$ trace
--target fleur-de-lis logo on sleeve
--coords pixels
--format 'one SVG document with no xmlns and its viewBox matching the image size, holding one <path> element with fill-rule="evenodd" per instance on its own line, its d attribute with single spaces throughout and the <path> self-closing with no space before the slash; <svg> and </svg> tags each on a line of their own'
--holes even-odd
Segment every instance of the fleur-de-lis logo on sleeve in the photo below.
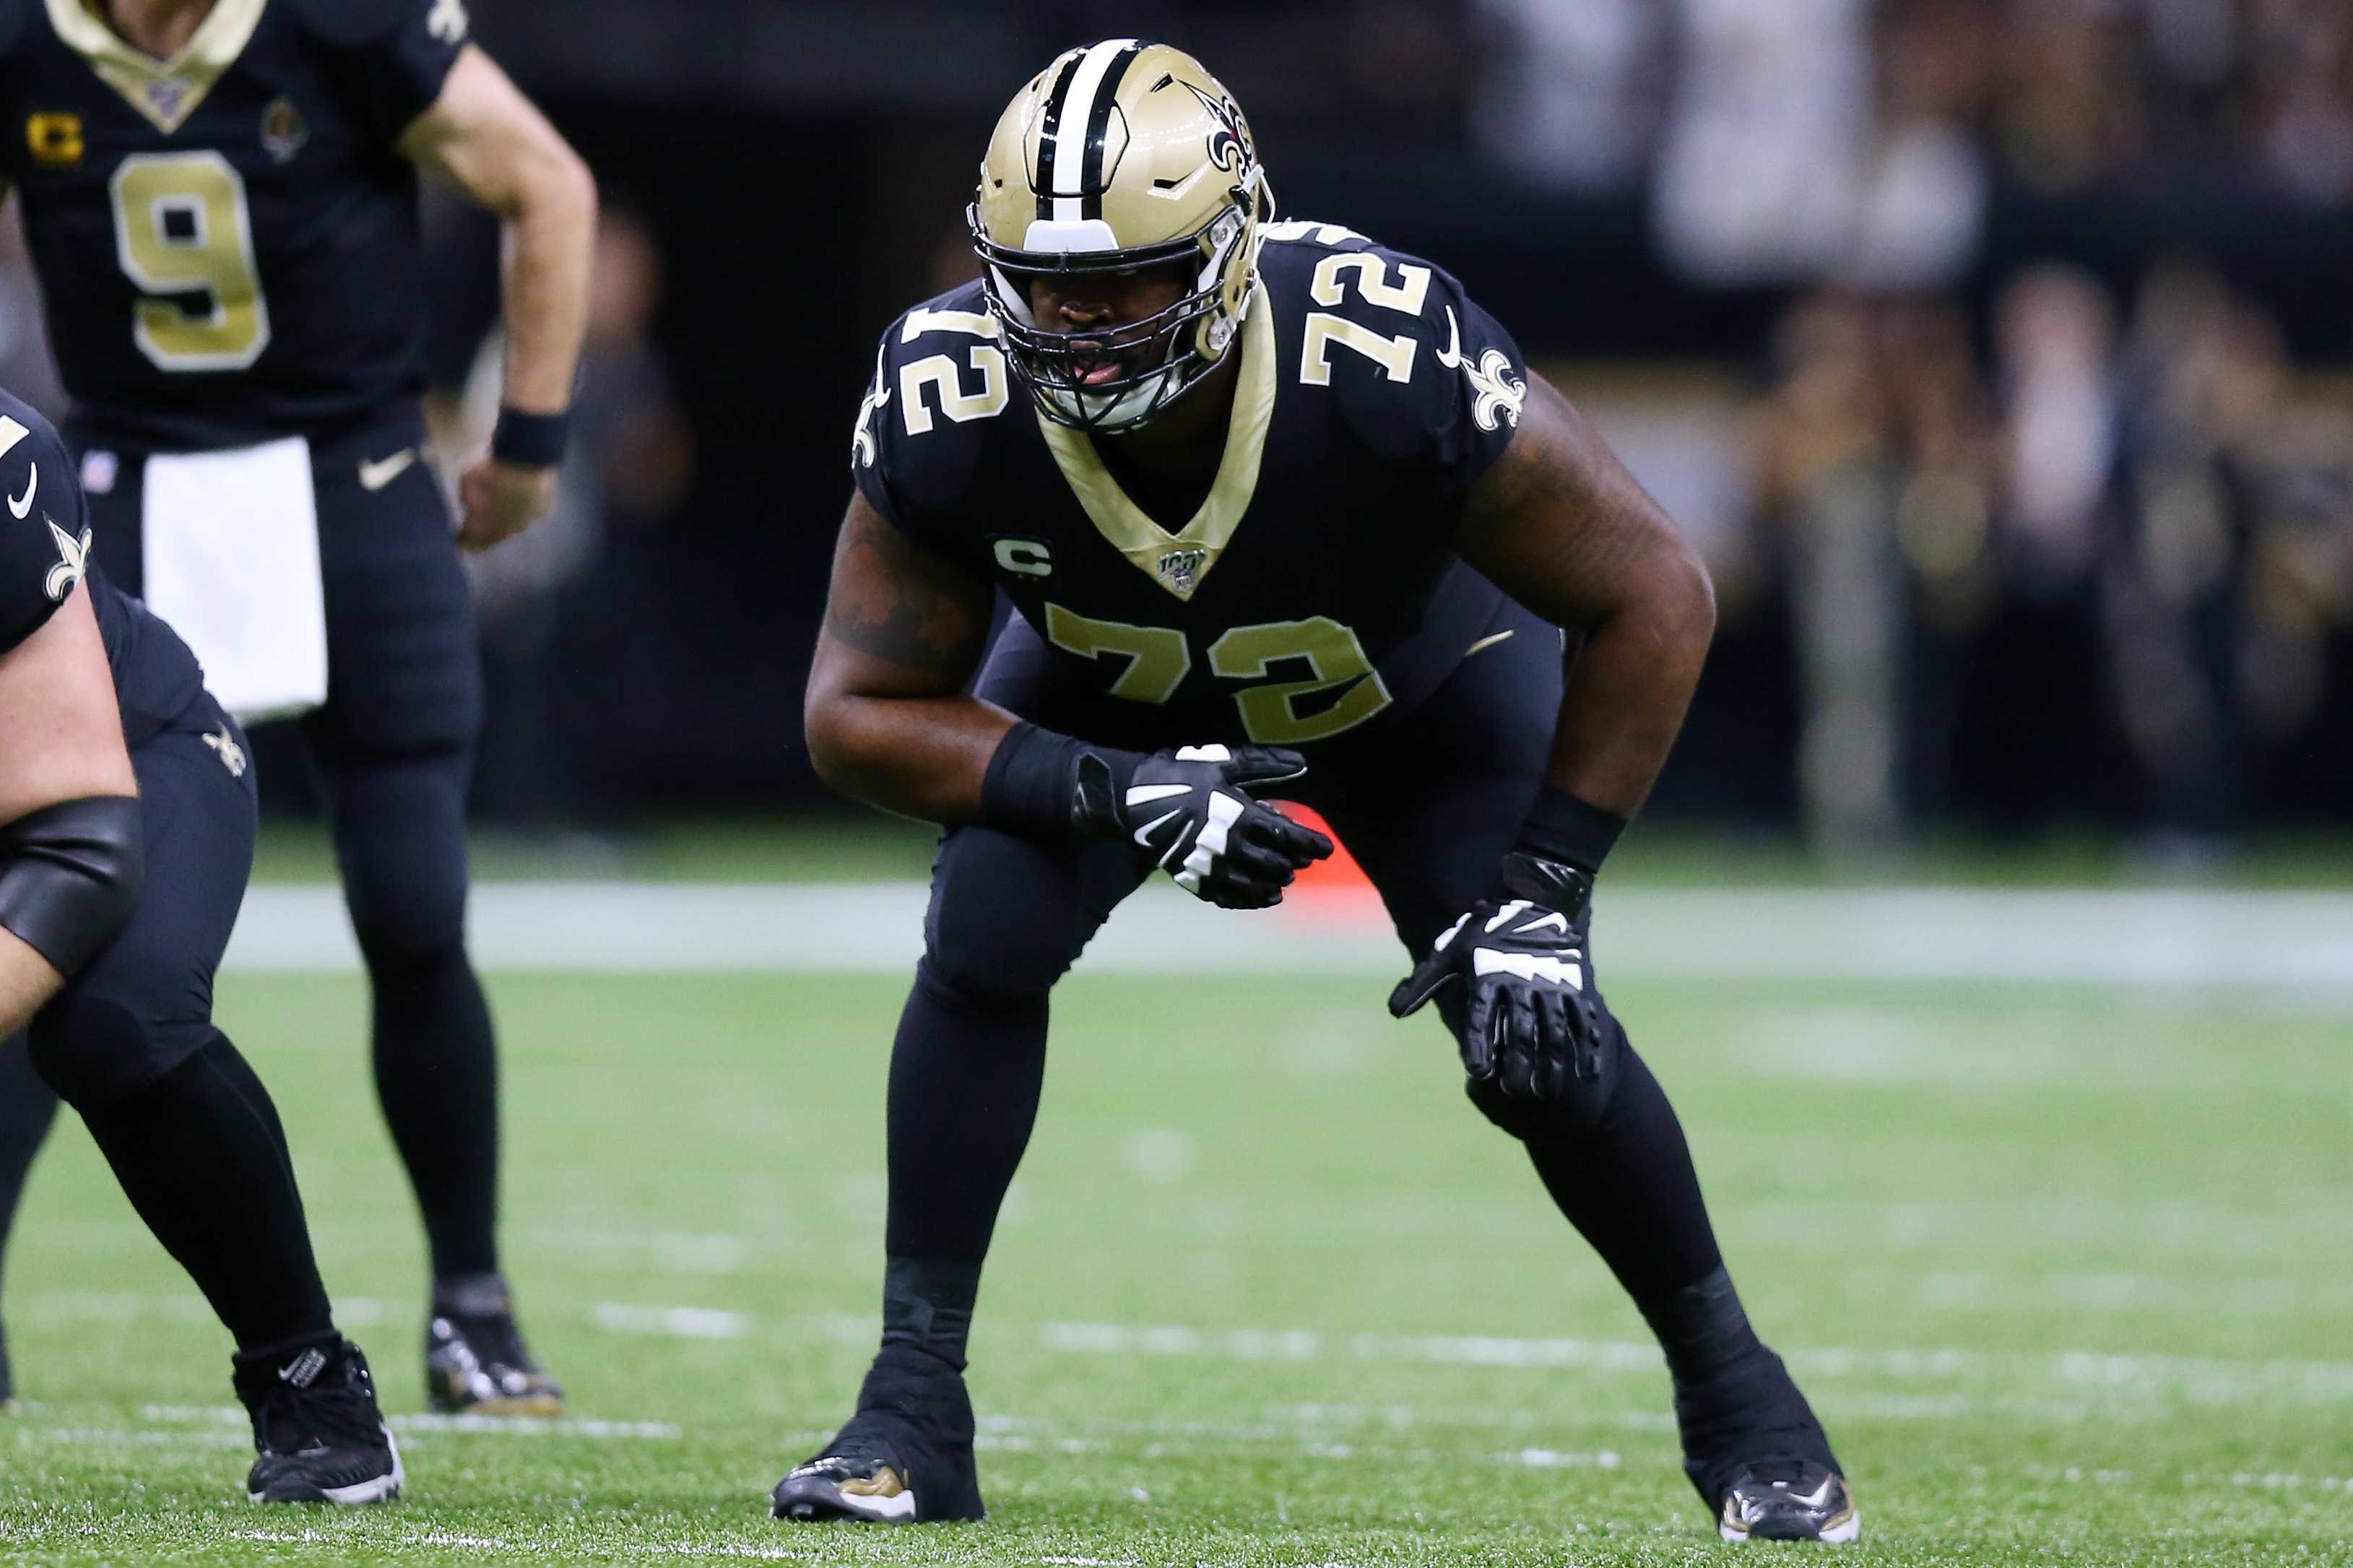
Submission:
<svg viewBox="0 0 2353 1568">
<path fill-rule="evenodd" d="M 1527 392 L 1525 380 L 1514 374 L 1509 358 L 1498 349 L 1486 349 L 1474 365 L 1462 355 L 1459 321 L 1451 306 L 1446 308 L 1451 337 L 1450 345 L 1436 356 L 1441 364 L 1462 371 L 1474 395 L 1473 419 L 1482 430 L 1493 432 L 1504 422 L 1517 428 Z"/>
<path fill-rule="evenodd" d="M 49 569 L 45 583 L 46 593 L 53 602 L 61 604 L 75 585 L 82 580 L 87 571 L 87 559 L 92 542 L 92 532 L 86 527 L 78 539 L 44 517 L 60 557 L 59 562 Z"/>
<path fill-rule="evenodd" d="M 875 376 L 860 403 L 853 437 L 853 465 L 871 468 L 877 458 L 878 448 L 871 428 L 874 414 L 890 402 L 892 392 L 886 372 L 885 351 L 878 350 Z"/>
</svg>

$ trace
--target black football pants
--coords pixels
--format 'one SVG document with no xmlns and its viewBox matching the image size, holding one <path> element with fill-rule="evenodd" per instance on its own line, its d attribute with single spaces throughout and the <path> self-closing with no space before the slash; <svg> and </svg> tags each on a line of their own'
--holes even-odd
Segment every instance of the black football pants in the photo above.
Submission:
<svg viewBox="0 0 2353 1568">
<path fill-rule="evenodd" d="M 373 984 L 373 1069 L 384 1114 L 420 1204 L 437 1277 L 495 1271 L 498 1141 L 496 1063 L 490 1012 L 463 943 L 468 879 L 463 807 L 483 703 L 472 609 L 444 500 L 422 456 L 422 418 L 410 404 L 357 430 L 312 443 L 313 470 L 329 647 L 330 690 L 326 704 L 296 722 L 329 818 L 350 916 Z M 113 487 L 90 498 L 98 558 L 111 579 L 132 595 L 141 591 L 142 458 L 121 452 Z M 5 1177 L 30 1158 L 21 1117 L 0 1124 L 0 1227 L 13 1219 L 16 1192 Z M 420 458 L 375 490 L 361 483 L 361 468 L 412 448 Z"/>
<path fill-rule="evenodd" d="M 265 1088 L 212 1020 L 212 985 L 247 884 L 256 839 L 255 791 L 242 732 L 206 697 L 131 752 L 139 785 L 146 865 L 142 900 L 132 923 L 36 1015 L 27 1030 L 8 1041 L 1 1078 L 21 1093 L 37 1087 L 21 1065 L 27 1057 L 41 1083 L 76 1107 L 142 1218 L 204 1292 L 243 1351 L 331 1333 L 328 1301 L 317 1270 L 282 1128 Z M 9 1197 L 50 1121 L 56 1100 L 47 1092 L 10 1110 Z"/>
<path fill-rule="evenodd" d="M 984 1258 L 998 1207 L 1031 1132 L 1043 1076 L 1050 992 L 1114 906 L 1142 880 L 1125 845 L 1093 839 L 1050 847 L 986 828 L 960 827 L 943 836 L 926 922 L 926 949 L 896 1037 L 889 1086 L 888 1250 L 892 1257 L 976 1265 Z M 1559 633 L 1507 601 L 1487 631 L 1510 635 L 1469 658 L 1413 712 L 1311 748 L 1309 773 L 1281 791 L 1324 815 L 1377 888 L 1409 955 L 1418 958 L 1490 885 L 1540 782 L 1563 687 Z M 1721 1263 L 1683 1133 L 1660 1087 L 1613 1023 L 1599 1083 L 1574 1086 L 1557 1102 L 1510 1102 L 1481 1087 L 1472 1096 L 1489 1118 L 1521 1140 L 1554 1199 L 1639 1301 L 1672 1292 L 1709 1276 Z M 1124 745 L 1183 743 L 1206 737 L 1137 735 L 1134 708 L 1056 689 L 1035 634 L 1017 616 L 995 647 L 977 688 L 984 696 L 1047 728 Z M 1448 1002 L 1450 1026 L 1461 1027 L 1460 1002 Z"/>
</svg>

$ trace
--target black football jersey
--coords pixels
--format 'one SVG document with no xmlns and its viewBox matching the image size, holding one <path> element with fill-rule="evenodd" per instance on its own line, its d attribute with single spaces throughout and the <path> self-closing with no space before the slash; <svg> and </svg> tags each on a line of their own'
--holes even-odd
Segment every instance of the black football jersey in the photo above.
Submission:
<svg viewBox="0 0 2353 1568">
<path fill-rule="evenodd" d="M 356 421 L 423 384 L 417 172 L 394 148 L 402 132 L 437 99 L 467 33 L 462 0 L 220 0 L 174 61 L 156 62 L 116 37 L 81 0 L 0 0 L 0 167 L 21 192 L 29 247 L 42 283 L 51 336 L 82 440 L 146 449 L 217 449 Z"/>
<path fill-rule="evenodd" d="M 1468 489 L 1514 437 L 1525 391 L 1525 366 L 1512 340 L 1444 271 L 1335 226 L 1296 221 L 1270 226 L 1258 290 L 1245 315 L 1232 421 L 1216 479 L 1190 519 L 1146 515 L 1085 435 L 1043 420 L 1008 364 L 976 282 L 911 310 L 887 331 L 852 443 L 858 488 L 883 517 L 923 547 L 1003 589 L 1079 687 L 1161 711 L 1164 744 L 1240 740 L 1306 746 L 1417 702 L 1461 658 L 1500 597 L 1451 554 L 1451 539 Z"/>
<path fill-rule="evenodd" d="M 8 393 L 0 392 L 0 654 L 16 647 L 46 624 L 79 584 L 90 594 L 107 648 L 128 743 L 135 745 L 183 713 L 203 696 L 199 664 L 183 641 L 140 604 L 106 583 L 89 558 L 92 538 L 87 506 L 71 457 L 55 428 L 38 413 Z"/>
</svg>

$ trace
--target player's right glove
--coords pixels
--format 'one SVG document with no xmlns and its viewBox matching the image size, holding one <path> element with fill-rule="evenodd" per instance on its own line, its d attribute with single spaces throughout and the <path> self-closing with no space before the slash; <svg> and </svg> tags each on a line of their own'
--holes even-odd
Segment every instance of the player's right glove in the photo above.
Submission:
<svg viewBox="0 0 2353 1568">
<path fill-rule="evenodd" d="M 1482 900 L 1435 943 L 1433 950 L 1393 992 L 1388 1009 L 1400 1019 L 1417 1011 L 1446 984 L 1460 981 L 1468 990 L 1460 1047 L 1466 1072 L 1474 1082 L 1495 1081 L 1506 1096 L 1551 1100 L 1566 1088 L 1570 1074 L 1582 1080 L 1598 1079 L 1604 1015 L 1589 957 L 1588 940 L 1592 875 L 1522 850 L 1505 856 L 1500 878 L 1509 897 Z"/>
<path fill-rule="evenodd" d="M 1281 747 L 1209 745 L 1158 751 L 1139 761 L 1123 789 L 1099 758 L 1089 756 L 1081 764 L 1075 821 L 1087 833 L 1129 839 L 1147 863 L 1167 870 L 1180 886 L 1205 900 L 1228 909 L 1261 909 L 1275 906 L 1298 870 L 1334 853 L 1331 840 L 1251 797 L 1253 791 L 1303 775 L 1307 765 L 1299 753 Z"/>
</svg>

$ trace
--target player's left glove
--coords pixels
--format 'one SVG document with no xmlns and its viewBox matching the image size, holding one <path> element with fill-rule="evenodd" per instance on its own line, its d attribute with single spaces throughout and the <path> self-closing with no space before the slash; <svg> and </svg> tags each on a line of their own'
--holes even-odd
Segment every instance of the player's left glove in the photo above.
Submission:
<svg viewBox="0 0 2353 1568">
<path fill-rule="evenodd" d="M 1459 980 L 1468 988 L 1461 1048 L 1465 1069 L 1474 1082 L 1495 1081 L 1504 1095 L 1550 1100 L 1566 1087 L 1569 1075 L 1587 1081 L 1598 1078 L 1604 1015 L 1588 954 L 1588 937 L 1593 877 L 1583 870 L 1518 849 L 1502 862 L 1502 880 L 1511 898 L 1482 900 L 1437 942 L 1432 951 L 1394 991 L 1388 1005 L 1400 1019 L 1417 1011 L 1445 985 Z"/>
<path fill-rule="evenodd" d="M 1212 744 L 1156 752 L 1139 760 L 1123 789 L 1100 762 L 1091 757 L 1081 767 L 1076 819 L 1084 831 L 1130 839 L 1149 863 L 1167 870 L 1180 886 L 1208 902 L 1231 910 L 1273 907 L 1298 870 L 1334 853 L 1331 840 L 1254 799 L 1250 792 L 1303 774 L 1305 760 L 1288 748 Z"/>
</svg>

